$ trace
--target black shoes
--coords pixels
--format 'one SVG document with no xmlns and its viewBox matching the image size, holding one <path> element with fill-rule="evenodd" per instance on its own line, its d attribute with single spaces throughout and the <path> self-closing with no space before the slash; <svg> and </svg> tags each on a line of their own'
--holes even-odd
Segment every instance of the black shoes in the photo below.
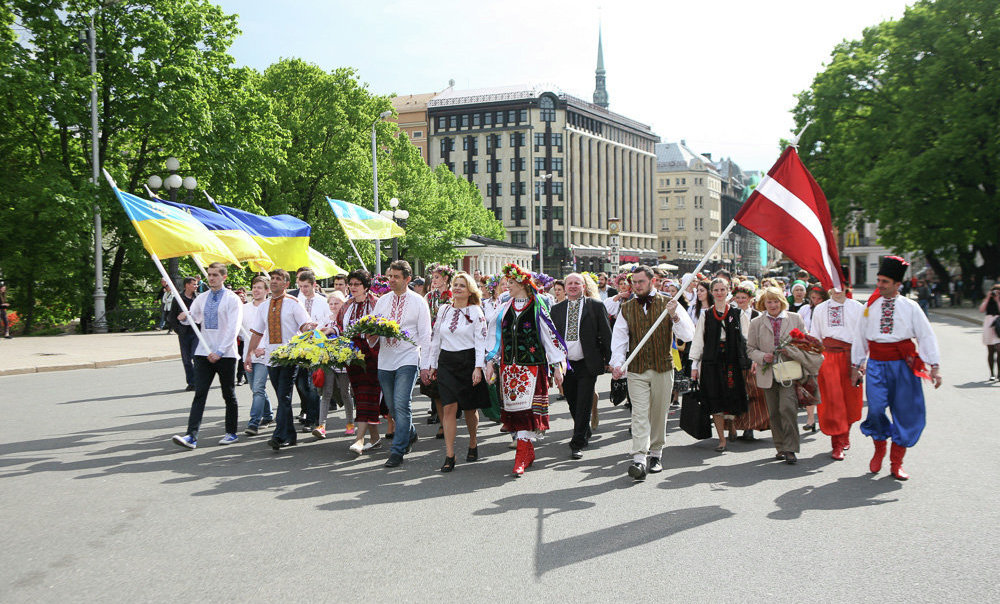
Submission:
<svg viewBox="0 0 1000 604">
<path fill-rule="evenodd" d="M 647 472 L 645 464 L 637 462 L 633 462 L 631 466 L 628 469 L 628 475 L 636 481 L 642 481 L 646 479 Z"/>
<path fill-rule="evenodd" d="M 468 450 L 466 460 L 468 462 L 474 462 L 478 460 L 478 447 L 470 447 Z"/>
<path fill-rule="evenodd" d="M 796 455 L 792 452 L 785 452 L 785 462 L 790 465 L 796 465 L 797 461 Z"/>
<path fill-rule="evenodd" d="M 403 457 L 394 453 L 389 456 L 383 467 L 389 468 L 393 468 L 397 467 L 401 465 L 403 461 Z"/>
<path fill-rule="evenodd" d="M 570 454 L 571 459 L 578 460 L 582 459 L 583 457 L 582 451 L 579 449 L 571 449 L 571 456 Z"/>
<path fill-rule="evenodd" d="M 193 391 L 195 390 L 195 386 L 193 385 L 187 385 L 185 389 L 185 391 Z"/>
<path fill-rule="evenodd" d="M 739 438 L 739 440 L 748 441 L 753 441 L 757 440 L 754 434 L 754 430 L 745 430 L 743 434 Z"/>
<path fill-rule="evenodd" d="M 662 466 L 658 457 L 650 457 L 649 460 L 648 473 L 658 473 L 662 471 Z"/>
<path fill-rule="evenodd" d="M 803 425 L 803 432 L 811 432 L 815 433 L 816 431 L 816 423 L 812 423 L 814 424 L 807 424 Z"/>
<path fill-rule="evenodd" d="M 283 448 L 291 446 L 295 446 L 296 442 L 283 442 L 276 438 L 272 437 L 265 443 L 274 450 L 277 451 Z"/>
<path fill-rule="evenodd" d="M 454 469 L 456 461 L 454 456 L 446 457 L 446 458 L 444 463 L 440 469 L 441 472 L 446 473 L 450 472 Z"/>
</svg>

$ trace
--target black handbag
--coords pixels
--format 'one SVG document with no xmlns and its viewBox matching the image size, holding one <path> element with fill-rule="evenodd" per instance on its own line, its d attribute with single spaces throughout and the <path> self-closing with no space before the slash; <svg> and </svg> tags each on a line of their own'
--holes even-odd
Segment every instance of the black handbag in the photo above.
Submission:
<svg viewBox="0 0 1000 604">
<path fill-rule="evenodd" d="M 617 406 L 628 398 L 628 393 L 627 378 L 622 378 L 620 379 L 612 379 L 611 384 L 610 399 L 613 405 Z"/>
<path fill-rule="evenodd" d="M 992 327 L 997 337 L 1000 337 L 1000 316 L 999 316 L 992 322 Z"/>
<path fill-rule="evenodd" d="M 695 382 L 692 389 L 683 396 L 680 417 L 680 427 L 693 438 L 700 440 L 712 437 L 712 419 L 703 407 L 700 394 L 700 389 Z"/>
</svg>

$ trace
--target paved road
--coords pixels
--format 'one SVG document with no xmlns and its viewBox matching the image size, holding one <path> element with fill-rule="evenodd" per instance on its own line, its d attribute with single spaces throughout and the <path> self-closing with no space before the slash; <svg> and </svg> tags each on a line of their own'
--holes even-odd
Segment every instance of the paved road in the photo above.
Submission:
<svg viewBox="0 0 1000 604">
<path fill-rule="evenodd" d="M 183 378 L 176 361 L 0 378 L 5 429 L 0 451 L 0 502 L 4 531 L 0 592 L 5 602 L 221 600 L 360 600 L 544 601 L 556 598 L 587 602 L 626 601 L 925 602 L 999 600 L 997 449 L 991 427 L 1000 401 L 1000 385 L 987 385 L 978 327 L 949 318 L 935 321 L 944 353 L 945 387 L 928 395 L 929 427 L 905 464 L 913 478 L 906 483 L 866 473 L 871 444 L 855 431 L 847 462 L 832 462 L 826 437 L 806 435 L 799 465 L 774 464 L 769 439 L 734 446 L 727 455 L 713 453 L 714 441 L 695 442 L 670 423 L 664 473 L 636 485 L 626 478 L 628 416 L 604 403 L 598 437 L 583 461 L 568 460 L 568 413 L 556 403 L 554 428 L 540 446 L 537 464 L 519 481 L 508 477 L 513 456 L 494 424 L 486 424 L 480 463 L 460 463 L 450 476 L 437 473 L 444 451 L 431 426 L 419 424 L 421 440 L 400 470 L 382 469 L 385 454 L 352 460 L 342 437 L 272 453 L 260 436 L 228 447 L 214 445 L 222 431 L 221 397 L 213 390 L 199 449 L 188 453 L 169 443 L 169 436 L 184 428 L 190 395 L 177 389 Z M 249 393 L 241 390 L 244 416 Z"/>
</svg>

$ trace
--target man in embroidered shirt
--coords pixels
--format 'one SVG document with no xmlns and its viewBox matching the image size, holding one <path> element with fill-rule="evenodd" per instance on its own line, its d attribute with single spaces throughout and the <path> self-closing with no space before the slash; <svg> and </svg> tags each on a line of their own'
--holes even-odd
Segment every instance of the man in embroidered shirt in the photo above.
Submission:
<svg viewBox="0 0 1000 604">
<path fill-rule="evenodd" d="M 886 256 L 877 274 L 877 291 L 870 297 L 852 344 L 852 378 L 856 384 L 863 373 L 867 375 L 868 414 L 861 426 L 862 433 L 873 438 L 876 451 L 870 463 L 870 470 L 876 474 L 881 468 L 886 451 L 886 439 L 893 440 L 890 458 L 892 475 L 899 480 L 907 480 L 910 476 L 901 468 L 906 449 L 916 444 L 926 424 L 925 402 L 920 379 L 929 379 L 937 389 L 943 383 L 939 371 L 939 354 L 937 342 L 928 320 L 916 302 L 898 293 L 909 264 L 899 257 Z M 886 407 L 891 411 L 891 420 L 885 415 Z M 925 363 L 930 365 L 929 375 Z"/>
<path fill-rule="evenodd" d="M 572 273 L 565 278 L 566 300 L 555 305 L 551 312 L 552 321 L 566 343 L 570 367 L 565 374 L 563 387 L 574 424 L 573 435 L 570 442 L 571 458 L 580 459 L 591 435 L 590 421 L 597 377 L 604 373 L 611 357 L 611 328 L 604 305 L 598 300 L 584 297 L 584 279 L 579 273 Z"/>
<path fill-rule="evenodd" d="M 690 341 L 694 334 L 694 325 L 686 312 L 677 312 L 678 300 L 658 295 L 652 287 L 653 271 L 647 266 L 638 266 L 632 272 L 632 288 L 635 296 L 622 304 L 620 313 L 613 328 L 611 366 L 614 379 L 619 379 L 627 373 L 624 364 L 628 354 L 647 333 L 658 316 L 665 310 L 670 314 L 658 327 L 627 369 L 629 395 L 632 403 L 632 448 L 633 462 L 627 472 L 635 480 L 644 480 L 647 472 L 656 473 L 662 470 L 660 461 L 664 445 L 667 415 L 673 384 L 673 370 L 671 348 L 673 336 L 682 341 Z"/>
<path fill-rule="evenodd" d="M 380 297 L 371 314 L 397 322 L 402 330 L 408 333 L 416 345 L 404 340 L 382 338 L 378 362 L 378 375 L 384 399 L 395 422 L 395 429 L 391 452 L 385 467 L 397 467 L 402 463 L 404 455 L 410 451 L 418 436 L 412 423 L 411 400 L 413 387 L 416 381 L 421 351 L 428 351 L 431 339 L 431 321 L 429 308 L 422 297 L 408 288 L 412 273 L 409 263 L 403 259 L 391 263 L 386 273 L 392 291 Z M 429 370 L 423 370 L 421 377 L 429 377 Z M 374 345 L 377 339 L 369 338 L 370 343 Z"/>
<path fill-rule="evenodd" d="M 264 355 L 267 359 L 269 377 L 278 399 L 274 433 L 266 444 L 275 450 L 296 444 L 297 440 L 291 403 L 295 367 L 270 365 L 270 354 L 281 345 L 286 344 L 299 332 L 314 329 L 317 325 L 311 321 L 308 314 L 296 298 L 285 294 L 290 280 L 288 273 L 281 268 L 269 272 L 271 299 L 257 307 L 257 314 L 250 328 L 251 337 L 247 352 L 246 366 L 248 371 L 253 371 L 249 354 L 255 354 L 263 340 Z"/>
<path fill-rule="evenodd" d="M 298 289 L 297 299 L 310 317 L 310 321 L 320 326 L 326 325 L 330 320 L 330 310 L 326 299 L 317 286 L 315 275 L 312 270 L 307 269 L 299 272 L 296 278 Z M 298 367 L 295 373 L 295 387 L 300 399 L 303 423 L 302 431 L 308 433 L 318 423 L 319 407 L 319 395 L 311 379 L 311 371 L 304 367 Z"/>
<path fill-rule="evenodd" d="M 186 435 L 174 435 L 172 441 L 185 448 L 194 449 L 197 445 L 197 438 L 205 407 L 207 395 L 215 376 L 218 375 L 223 398 L 225 402 L 225 435 L 219 444 L 230 444 L 237 441 L 238 410 L 235 392 L 235 370 L 239 357 L 236 340 L 242 321 L 242 303 L 237 295 L 222 286 L 227 277 L 227 266 L 216 261 L 207 268 L 209 291 L 193 300 L 188 313 L 180 312 L 176 318 L 184 324 L 200 323 L 203 339 L 199 342 L 193 358 L 195 393 L 190 412 Z"/>
</svg>

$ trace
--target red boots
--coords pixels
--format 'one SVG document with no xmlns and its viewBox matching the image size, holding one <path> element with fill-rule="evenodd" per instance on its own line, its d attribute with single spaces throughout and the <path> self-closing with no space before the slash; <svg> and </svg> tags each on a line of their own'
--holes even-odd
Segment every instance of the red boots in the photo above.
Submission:
<svg viewBox="0 0 1000 604">
<path fill-rule="evenodd" d="M 909 476 L 902 468 L 902 464 L 903 458 L 906 452 L 907 448 L 893 443 L 892 445 L 890 454 L 891 472 L 894 478 L 898 480 L 908 480 Z"/>
<path fill-rule="evenodd" d="M 875 450 L 874 454 L 870 462 L 870 471 L 873 473 L 878 473 L 881 469 L 884 457 L 885 457 L 887 446 L 887 441 L 883 440 L 874 440 Z"/>
<path fill-rule="evenodd" d="M 831 456 L 833 460 L 841 461 L 845 459 L 844 448 L 845 435 L 831 435 L 832 451 Z"/>
<path fill-rule="evenodd" d="M 526 468 L 531 466 L 535 458 L 535 454 L 533 444 L 528 440 L 517 440 L 517 444 L 513 474 L 516 478 L 523 475 Z"/>
</svg>

